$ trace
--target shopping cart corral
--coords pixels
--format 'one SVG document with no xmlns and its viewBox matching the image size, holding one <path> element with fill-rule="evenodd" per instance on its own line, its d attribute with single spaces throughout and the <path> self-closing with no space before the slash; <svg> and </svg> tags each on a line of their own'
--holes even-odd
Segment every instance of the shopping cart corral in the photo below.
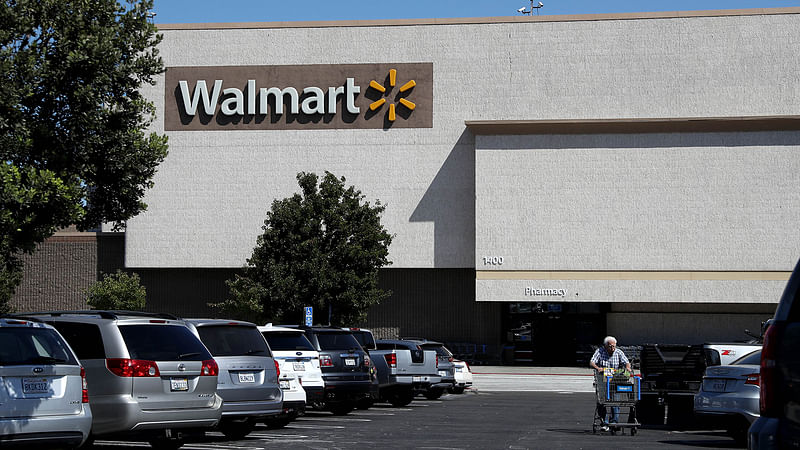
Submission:
<svg viewBox="0 0 800 450">
<path fill-rule="evenodd" d="M 631 435 L 636 435 L 639 425 L 636 414 L 636 406 L 641 397 L 641 378 L 637 375 L 632 375 L 629 371 L 607 369 L 603 372 L 597 372 L 595 376 L 595 384 L 597 403 L 594 414 L 592 429 L 593 433 L 607 428 L 612 435 L 618 432 L 625 434 L 625 428 L 629 429 Z M 609 423 L 604 416 L 612 414 L 612 408 L 620 408 L 616 422 Z M 627 408 L 627 413 L 621 410 Z"/>
</svg>

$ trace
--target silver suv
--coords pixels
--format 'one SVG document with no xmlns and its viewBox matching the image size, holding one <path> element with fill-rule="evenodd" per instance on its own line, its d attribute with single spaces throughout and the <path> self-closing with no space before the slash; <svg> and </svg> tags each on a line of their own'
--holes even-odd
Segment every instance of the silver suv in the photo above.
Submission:
<svg viewBox="0 0 800 450">
<path fill-rule="evenodd" d="M 0 317 L 0 447 L 10 444 L 23 444 L 37 447 L 41 445 L 61 445 L 67 447 L 78 447 L 89 437 L 92 422 L 92 418 L 86 386 L 85 373 L 72 350 L 53 327 L 29 318 Z"/>
<path fill-rule="evenodd" d="M 91 310 L 43 312 L 29 314 L 51 324 L 60 332 L 75 351 L 85 368 L 93 414 L 92 437 L 146 440 L 155 448 L 177 448 L 182 444 L 181 434 L 207 429 L 216 425 L 220 420 L 222 409 L 222 398 L 216 393 L 218 366 L 209 352 L 183 321 L 169 315 L 132 312 Z"/>
<path fill-rule="evenodd" d="M 215 319 L 184 319 L 210 351 L 219 366 L 217 391 L 224 401 L 221 420 L 218 427 L 221 432 L 231 439 L 242 439 L 254 429 L 255 424 L 282 413 L 283 396 L 278 379 L 280 373 L 277 361 L 273 359 L 270 348 L 255 324 L 242 321 Z"/>
</svg>

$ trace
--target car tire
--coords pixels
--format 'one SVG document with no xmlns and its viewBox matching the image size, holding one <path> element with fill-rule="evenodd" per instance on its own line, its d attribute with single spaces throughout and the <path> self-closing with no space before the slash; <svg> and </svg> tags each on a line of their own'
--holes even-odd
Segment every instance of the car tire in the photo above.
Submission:
<svg viewBox="0 0 800 450">
<path fill-rule="evenodd" d="M 436 400 L 440 398 L 443 394 L 445 389 L 441 388 L 431 388 L 424 393 L 425 397 L 430 400 Z"/>
<path fill-rule="evenodd" d="M 229 439 L 234 440 L 242 439 L 254 430 L 255 426 L 255 422 L 250 419 L 242 421 L 229 421 L 221 422 L 219 426 L 219 431 Z"/>
<path fill-rule="evenodd" d="M 269 421 L 265 421 L 264 423 L 268 429 L 280 429 L 285 427 L 292 422 L 293 418 L 285 418 L 281 419 L 277 419 Z"/>
<path fill-rule="evenodd" d="M 465 388 L 461 386 L 454 386 L 450 388 L 448 388 L 448 392 L 452 394 L 463 394 L 465 390 Z"/>
<path fill-rule="evenodd" d="M 371 398 L 366 398 L 359 400 L 356 404 L 356 408 L 360 410 L 367 410 L 373 406 L 374 404 L 374 400 L 370 397 Z"/>
<path fill-rule="evenodd" d="M 414 393 L 412 389 L 399 389 L 390 393 L 387 398 L 390 404 L 395 407 L 402 407 L 406 406 L 412 402 L 414 397 Z"/>
<path fill-rule="evenodd" d="M 184 445 L 184 441 L 180 439 L 175 439 L 163 437 L 158 437 L 160 438 L 155 438 L 148 441 L 150 445 L 153 449 L 160 450 L 176 450 Z"/>
<path fill-rule="evenodd" d="M 354 403 L 348 402 L 344 402 L 342 403 L 338 403 L 330 404 L 328 408 L 334 415 L 341 416 L 349 414 L 355 407 Z"/>
</svg>

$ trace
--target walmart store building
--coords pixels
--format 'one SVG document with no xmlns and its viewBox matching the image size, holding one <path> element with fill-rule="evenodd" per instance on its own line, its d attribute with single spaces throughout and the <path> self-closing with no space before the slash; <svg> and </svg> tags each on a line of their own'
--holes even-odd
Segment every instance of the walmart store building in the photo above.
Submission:
<svg viewBox="0 0 800 450">
<path fill-rule="evenodd" d="M 479 344 L 478 352 L 542 363 L 570 363 L 607 334 L 615 334 L 622 344 L 746 339 L 744 328 L 756 331 L 771 314 L 800 250 L 800 8 L 700 12 L 347 22 L 162 25 L 161 52 L 168 70 L 146 94 L 158 109 L 153 130 L 169 135 L 170 151 L 145 199 L 149 210 L 129 222 L 126 233 L 59 233 L 42 248 L 82 244 L 89 261 L 84 283 L 113 266 L 140 273 L 148 289 L 150 309 L 197 316 L 210 314 L 206 304 L 227 297 L 225 283 L 249 258 L 272 200 L 296 193 L 299 171 L 331 172 L 388 206 L 382 222 L 396 236 L 390 250 L 392 265 L 381 271 L 381 285 L 394 295 L 370 311 L 368 325 L 382 336 L 425 336 L 449 342 Z M 16 297 L 22 303 L 44 289 L 41 256 L 30 259 L 31 274 Z"/>
</svg>

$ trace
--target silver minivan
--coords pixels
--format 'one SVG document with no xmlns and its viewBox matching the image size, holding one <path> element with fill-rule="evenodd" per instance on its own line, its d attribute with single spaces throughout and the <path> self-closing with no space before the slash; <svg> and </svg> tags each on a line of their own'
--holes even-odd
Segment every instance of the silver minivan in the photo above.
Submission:
<svg viewBox="0 0 800 450">
<path fill-rule="evenodd" d="M 220 421 L 223 399 L 216 393 L 218 366 L 208 350 L 184 322 L 170 315 L 139 312 L 91 310 L 42 312 L 28 314 L 53 325 L 64 337 L 74 350 L 86 370 L 88 389 L 93 414 L 92 438 L 146 440 L 155 448 L 173 449 L 182 446 L 182 435 L 210 429 Z"/>
<path fill-rule="evenodd" d="M 62 337 L 53 327 L 29 318 L 0 317 L 0 446 L 21 444 L 36 447 L 47 445 L 56 445 L 73 448 L 85 442 L 89 436 L 92 420 L 84 371 L 72 350 Z"/>
<path fill-rule="evenodd" d="M 255 324 L 243 321 L 216 319 L 184 319 L 189 326 L 207 347 L 217 362 L 219 369 L 217 392 L 224 400 L 221 420 L 217 428 L 230 439 L 241 439 L 253 430 L 257 422 L 261 422 L 282 413 L 283 403 L 283 395 L 278 379 L 280 373 L 277 361 L 273 358 L 269 346 Z"/>
</svg>

